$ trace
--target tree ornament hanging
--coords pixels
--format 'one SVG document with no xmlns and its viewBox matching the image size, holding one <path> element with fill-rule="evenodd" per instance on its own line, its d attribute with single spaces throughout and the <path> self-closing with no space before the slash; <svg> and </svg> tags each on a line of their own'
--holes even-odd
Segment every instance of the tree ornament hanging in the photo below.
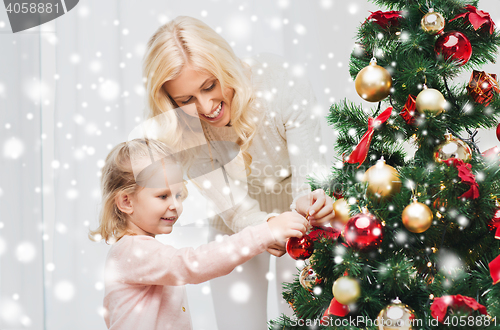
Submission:
<svg viewBox="0 0 500 330">
<path fill-rule="evenodd" d="M 350 210 L 349 206 L 347 202 L 344 198 L 340 198 L 342 199 L 339 199 L 333 203 L 333 209 L 335 213 L 335 214 L 334 218 L 330 220 L 331 227 L 341 230 L 349 220 L 350 216 L 349 212 Z"/>
<path fill-rule="evenodd" d="M 358 72 L 358 73 L 355 79 L 355 87 L 358 94 L 361 97 L 365 100 L 371 102 L 378 102 L 386 98 L 390 93 L 392 85 L 392 78 L 389 72 L 384 68 L 378 65 L 377 64 L 376 58 L 372 58 L 370 64 Z"/>
<path fill-rule="evenodd" d="M 488 228 L 492 231 L 496 229 L 495 239 L 500 239 L 500 201 L 497 199 L 495 199 L 495 205 L 496 209 L 491 219 L 488 224 Z"/>
<path fill-rule="evenodd" d="M 446 105 L 446 101 L 443 95 L 437 89 L 428 88 L 425 84 L 422 91 L 418 95 L 415 101 L 416 105 L 417 112 L 424 114 L 424 110 L 430 112 L 435 116 L 441 114 L 445 109 Z"/>
<path fill-rule="evenodd" d="M 299 277 L 299 281 L 302 287 L 310 292 L 314 291 L 314 287 L 321 283 L 322 280 L 320 279 L 316 273 L 312 268 L 311 265 L 306 265 L 301 272 Z"/>
<path fill-rule="evenodd" d="M 416 96 L 409 94 L 406 102 L 402 110 L 399 114 L 405 121 L 408 125 L 414 125 L 416 121 L 415 115 L 416 105 Z"/>
<path fill-rule="evenodd" d="M 444 31 L 445 24 L 445 20 L 442 14 L 438 13 L 439 12 L 434 12 L 434 9 L 430 8 L 428 13 L 424 15 L 422 19 L 421 20 L 421 26 L 424 31 L 432 35 L 439 34 Z"/>
<path fill-rule="evenodd" d="M 383 239 L 384 231 L 381 221 L 365 209 L 364 209 L 362 213 L 356 215 L 350 219 L 343 230 L 342 235 L 346 243 L 351 247 L 357 250 L 366 251 L 373 249 L 380 245 Z"/>
<path fill-rule="evenodd" d="M 437 40 L 435 44 L 435 51 L 438 56 L 444 58 L 444 60 L 452 59 L 452 60 L 456 61 L 459 66 L 466 64 L 469 60 L 472 54 L 472 47 L 470 42 L 468 38 L 462 33 L 458 31 L 451 31 L 441 35 Z"/>
<path fill-rule="evenodd" d="M 415 199 L 412 203 L 405 208 L 402 214 L 402 221 L 406 229 L 413 233 L 420 233 L 424 232 L 431 226 L 433 218 L 433 214 L 429 207 L 425 204 L 421 203 Z"/>
<path fill-rule="evenodd" d="M 500 141 L 500 123 L 499 123 L 496 130 L 496 135 L 498 140 Z"/>
<path fill-rule="evenodd" d="M 349 305 L 357 301 L 361 294 L 361 289 L 358 281 L 355 279 L 348 276 L 343 276 L 336 280 L 333 285 L 332 290 L 335 299 L 341 304 L 345 305 Z"/>
<path fill-rule="evenodd" d="M 439 210 L 443 208 L 445 209 L 447 207 L 448 203 L 447 199 L 439 197 L 437 197 L 433 203 L 434 208 Z"/>
<path fill-rule="evenodd" d="M 468 94 L 473 98 L 476 103 L 483 104 L 484 106 L 488 106 L 495 94 L 500 93 L 500 88 L 498 83 L 496 79 L 496 74 L 489 74 L 483 71 L 479 71 L 473 70 L 470 80 L 466 88 L 467 88 Z"/>
<path fill-rule="evenodd" d="M 415 318 L 415 312 L 407 305 L 403 303 L 397 297 L 392 303 L 388 305 L 383 309 L 380 312 L 377 318 L 378 328 L 380 330 L 410 330 L 414 329 L 413 325 Z"/>
<path fill-rule="evenodd" d="M 472 151 L 468 145 L 461 140 L 452 136 L 453 135 L 449 133 L 445 133 L 445 141 L 438 146 L 435 150 L 433 158 L 436 162 L 441 163 L 453 158 L 459 159 L 465 162 L 471 161 L 472 157 Z"/>
<path fill-rule="evenodd" d="M 375 197 L 383 200 L 388 198 L 400 192 L 401 188 L 401 182 L 397 170 L 391 166 L 386 164 L 384 159 L 382 157 L 375 165 L 371 167 L 365 172 L 363 180 L 364 182 L 368 182 L 367 193 Z"/>
<path fill-rule="evenodd" d="M 304 235 L 302 238 L 298 238 L 294 237 L 289 238 L 286 245 L 286 250 L 289 255 L 295 260 L 299 259 L 304 260 L 309 258 L 314 252 L 314 243 L 312 239 L 308 235 Z"/>
</svg>

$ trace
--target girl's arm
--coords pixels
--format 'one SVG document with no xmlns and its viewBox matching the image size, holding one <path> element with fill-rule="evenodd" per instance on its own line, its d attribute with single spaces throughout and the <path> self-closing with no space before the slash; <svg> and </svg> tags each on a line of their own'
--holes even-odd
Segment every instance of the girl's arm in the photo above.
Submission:
<svg viewBox="0 0 500 330">
<path fill-rule="evenodd" d="M 236 267 L 262 252 L 275 241 L 268 224 L 265 223 L 257 226 L 249 227 L 237 234 L 223 237 L 219 240 L 205 244 L 197 248 L 188 248 L 176 249 L 171 246 L 163 244 L 152 237 L 143 235 L 135 236 L 126 236 L 113 246 L 108 259 L 106 272 L 108 281 L 142 285 L 168 285 L 175 286 L 200 283 L 221 276 L 228 274 Z"/>
</svg>

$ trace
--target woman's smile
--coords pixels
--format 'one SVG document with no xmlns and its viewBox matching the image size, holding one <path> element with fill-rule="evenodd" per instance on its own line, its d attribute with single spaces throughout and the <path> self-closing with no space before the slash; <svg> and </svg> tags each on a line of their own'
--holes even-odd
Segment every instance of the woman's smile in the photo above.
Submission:
<svg viewBox="0 0 500 330">
<path fill-rule="evenodd" d="M 235 91 L 229 88 L 225 88 L 223 92 L 219 81 L 210 73 L 193 68 L 191 65 L 186 65 L 175 79 L 167 81 L 163 87 L 173 101 L 181 108 L 186 105 L 194 104 L 200 119 L 213 126 L 218 127 L 226 126 L 230 122 L 231 116 L 231 101 Z"/>
</svg>

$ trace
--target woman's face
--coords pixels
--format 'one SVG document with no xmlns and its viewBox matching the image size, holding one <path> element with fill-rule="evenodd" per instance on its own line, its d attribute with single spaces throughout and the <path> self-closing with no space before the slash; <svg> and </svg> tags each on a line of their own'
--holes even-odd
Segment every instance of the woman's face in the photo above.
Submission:
<svg viewBox="0 0 500 330">
<path fill-rule="evenodd" d="M 208 73 L 193 69 L 190 65 L 186 65 L 182 70 L 180 75 L 175 79 L 169 81 L 164 84 L 163 88 L 179 108 L 180 106 L 186 113 L 190 114 L 187 105 L 195 105 L 196 111 L 200 119 L 213 126 L 218 127 L 226 126 L 230 122 L 231 116 L 231 101 L 235 91 L 226 87 L 224 98 L 220 84 L 216 77 Z"/>
</svg>

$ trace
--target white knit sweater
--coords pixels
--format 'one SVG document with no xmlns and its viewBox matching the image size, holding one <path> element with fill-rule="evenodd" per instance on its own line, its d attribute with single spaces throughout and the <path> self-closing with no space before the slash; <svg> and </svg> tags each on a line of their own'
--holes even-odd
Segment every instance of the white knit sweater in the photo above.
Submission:
<svg viewBox="0 0 500 330">
<path fill-rule="evenodd" d="M 325 170 L 325 157 L 319 150 L 322 143 L 319 118 L 314 114 L 315 98 L 307 78 L 294 76 L 285 68 L 286 64 L 282 58 L 269 54 L 262 54 L 246 62 L 250 64 L 252 69 L 252 81 L 256 98 L 256 105 L 261 111 L 257 126 L 258 130 L 248 151 L 252 157 L 251 174 L 246 178 L 241 153 L 229 164 L 225 165 L 226 179 L 220 170 L 193 180 L 201 189 L 201 193 L 214 203 L 216 215 L 211 218 L 211 224 L 216 228 L 228 234 L 240 231 L 247 226 L 262 223 L 274 214 L 290 210 L 290 205 L 299 197 L 311 191 L 306 177 Z M 237 135 L 232 127 L 219 127 L 207 126 L 205 133 L 209 141 L 237 141 Z M 214 143 L 213 149 L 224 148 Z M 225 181 L 229 179 L 229 188 Z"/>
</svg>

